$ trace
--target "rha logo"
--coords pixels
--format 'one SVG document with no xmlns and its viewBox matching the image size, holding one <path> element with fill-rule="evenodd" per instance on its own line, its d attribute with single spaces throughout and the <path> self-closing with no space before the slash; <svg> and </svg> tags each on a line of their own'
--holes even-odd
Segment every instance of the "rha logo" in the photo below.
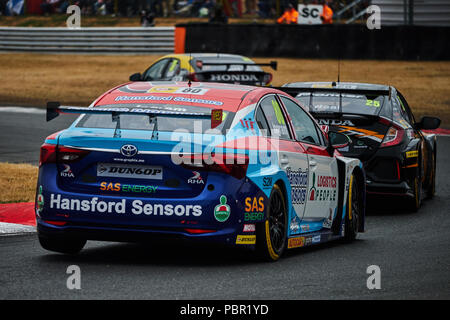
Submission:
<svg viewBox="0 0 450 320">
<path fill-rule="evenodd" d="M 190 184 L 204 184 L 204 182 L 199 172 L 195 171 L 193 171 L 194 175 L 193 177 L 189 178 L 187 182 Z"/>
<path fill-rule="evenodd" d="M 72 178 L 74 178 L 74 175 L 69 165 L 64 164 L 64 169 L 60 174 L 61 177 Z"/>
</svg>

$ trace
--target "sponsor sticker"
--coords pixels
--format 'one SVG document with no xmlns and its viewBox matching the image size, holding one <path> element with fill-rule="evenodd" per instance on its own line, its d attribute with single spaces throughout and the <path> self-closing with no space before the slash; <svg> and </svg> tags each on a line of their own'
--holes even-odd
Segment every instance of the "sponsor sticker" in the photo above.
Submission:
<svg viewBox="0 0 450 320">
<path fill-rule="evenodd" d="M 325 176 L 319 175 L 316 181 L 316 175 L 317 174 L 313 173 L 313 178 L 312 187 L 310 188 L 309 195 L 310 193 L 309 200 L 312 201 L 335 201 L 337 194 L 337 178 L 333 176 Z"/>
<path fill-rule="evenodd" d="M 243 231 L 244 232 L 254 232 L 256 231 L 256 227 L 255 224 L 244 224 Z"/>
<path fill-rule="evenodd" d="M 264 177 L 263 180 L 263 187 L 264 189 L 272 187 L 272 177 Z"/>
<path fill-rule="evenodd" d="M 216 220 L 220 222 L 224 222 L 229 218 L 231 210 L 230 211 L 230 206 L 225 203 L 227 203 L 227 199 L 225 195 L 222 195 L 220 198 L 220 204 L 216 206 L 215 207 L 214 212 L 214 216 Z"/>
<path fill-rule="evenodd" d="M 305 204 L 307 189 L 306 189 L 308 182 L 308 170 L 302 171 L 302 169 L 296 170 L 291 170 L 288 168 L 286 172 L 287 177 L 290 182 L 291 186 L 291 196 L 293 204 Z"/>
<path fill-rule="evenodd" d="M 321 235 L 318 235 L 313 237 L 312 238 L 311 240 L 312 244 L 320 243 L 321 239 Z"/>
<path fill-rule="evenodd" d="M 329 208 L 329 214 L 328 218 L 324 219 L 323 226 L 325 228 L 331 228 L 333 220 L 333 212 L 331 208 Z"/>
<path fill-rule="evenodd" d="M 413 150 L 415 151 L 410 151 L 406 152 L 406 158 L 409 158 L 418 157 L 418 150 Z"/>
<path fill-rule="evenodd" d="M 288 246 L 289 250 L 291 248 L 303 247 L 305 244 L 305 237 L 295 237 L 293 238 L 289 238 L 288 241 Z"/>
<path fill-rule="evenodd" d="M 97 168 L 97 176 L 105 177 L 126 178 L 147 179 L 162 180 L 163 174 L 163 170 L 161 166 L 150 166 L 127 164 L 120 164 L 102 163 L 98 163 Z"/>
<path fill-rule="evenodd" d="M 244 209 L 244 221 L 258 221 L 263 219 L 264 215 L 264 211 L 265 207 L 264 202 L 264 197 L 260 196 L 261 197 L 246 197 L 244 201 L 245 206 Z"/>
<path fill-rule="evenodd" d="M 76 211 L 95 214 L 97 213 L 104 214 L 124 214 L 130 212 L 136 215 L 143 214 L 149 216 L 172 216 L 183 217 L 191 216 L 198 217 L 202 215 L 203 209 L 201 205 L 179 205 L 155 203 L 146 203 L 141 200 L 132 200 L 130 208 L 127 199 L 115 200 L 103 200 L 98 197 L 94 197 L 86 199 L 70 198 L 63 197 L 61 194 L 55 194 L 51 193 L 49 203 L 49 208 L 61 211 Z"/>
<path fill-rule="evenodd" d="M 248 81 L 259 81 L 258 77 L 256 75 L 252 74 L 212 74 L 210 78 L 210 81 L 220 81 L 218 82 L 225 81 L 231 81 L 235 82 Z"/>
<path fill-rule="evenodd" d="M 187 183 L 190 184 L 204 184 L 203 178 L 201 176 L 199 172 L 195 171 L 193 171 L 194 176 L 193 176 L 187 180 Z"/>
<path fill-rule="evenodd" d="M 103 191 L 129 192 L 136 193 L 155 193 L 158 187 L 159 186 L 137 185 L 133 185 L 117 183 L 109 182 L 101 182 L 100 185 L 100 190 Z"/>
<path fill-rule="evenodd" d="M 63 164 L 64 168 L 64 170 L 60 172 L 60 176 L 62 177 L 69 178 L 73 178 L 75 177 L 72 171 L 70 166 L 65 164 Z"/>
<path fill-rule="evenodd" d="M 237 235 L 236 242 L 236 244 L 255 244 L 256 242 L 256 235 Z"/>
<path fill-rule="evenodd" d="M 42 210 L 44 206 L 44 197 L 42 193 L 43 191 L 42 185 L 40 186 L 39 186 L 37 198 L 37 211 L 40 213 Z"/>
<path fill-rule="evenodd" d="M 300 229 L 300 224 L 296 215 L 290 222 L 290 226 L 289 227 L 291 232 L 294 233 L 298 233 L 298 232 Z"/>
<path fill-rule="evenodd" d="M 221 109 L 213 109 L 211 112 L 211 127 L 212 129 L 217 127 L 222 123 L 223 117 L 223 110 Z"/>
</svg>

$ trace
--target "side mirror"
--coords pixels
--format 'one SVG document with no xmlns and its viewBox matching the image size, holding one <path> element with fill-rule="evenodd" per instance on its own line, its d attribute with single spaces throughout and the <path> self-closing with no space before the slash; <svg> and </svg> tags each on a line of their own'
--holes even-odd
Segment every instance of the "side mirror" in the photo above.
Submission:
<svg viewBox="0 0 450 320">
<path fill-rule="evenodd" d="M 441 121 L 439 118 L 435 117 L 424 116 L 419 123 L 416 123 L 415 126 L 418 129 L 423 129 L 428 130 L 437 129 L 440 125 Z"/>
<path fill-rule="evenodd" d="M 136 73 L 132 74 L 129 78 L 130 81 L 141 81 L 142 79 L 142 75 L 139 73 Z"/>
<path fill-rule="evenodd" d="M 329 148 L 334 150 L 335 149 L 344 148 L 348 146 L 351 142 L 351 139 L 346 135 L 342 133 L 331 131 L 328 132 L 329 144 Z"/>
</svg>

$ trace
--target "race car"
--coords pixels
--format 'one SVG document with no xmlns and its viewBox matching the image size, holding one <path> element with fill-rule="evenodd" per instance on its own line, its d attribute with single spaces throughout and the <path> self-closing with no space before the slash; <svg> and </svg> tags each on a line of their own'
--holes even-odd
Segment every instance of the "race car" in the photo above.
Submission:
<svg viewBox="0 0 450 320">
<path fill-rule="evenodd" d="M 273 61 L 266 63 L 256 63 L 249 58 L 241 55 L 212 53 L 186 53 L 184 54 L 172 54 L 164 56 L 154 62 L 143 74 L 137 73 L 130 76 L 129 81 L 188 81 L 217 82 L 238 84 L 264 86 L 270 86 L 272 79 L 272 74 L 262 70 L 260 66 L 270 66 L 273 70 L 277 70 L 277 62 Z"/>
<path fill-rule="evenodd" d="M 411 211 L 417 211 L 420 207 L 424 197 L 432 198 L 435 192 L 436 160 L 437 145 L 435 134 L 425 134 L 421 129 L 437 129 L 441 123 L 439 118 L 425 116 L 417 123 L 404 96 L 395 88 L 391 86 L 361 83 L 339 82 L 297 82 L 285 84 L 281 90 L 294 95 L 299 102 L 316 118 L 318 123 L 325 132 L 332 131 L 344 133 L 351 137 L 352 143 L 348 146 L 338 149 L 344 156 L 359 158 L 363 163 L 366 174 L 367 193 L 375 195 L 390 195 L 403 198 Z"/>
<path fill-rule="evenodd" d="M 104 93 L 88 107 L 61 106 L 59 102 L 49 102 L 47 106 L 47 121 L 51 120 L 61 113 L 81 113 L 69 128 L 47 137 L 41 148 L 35 208 L 39 241 L 44 249 L 64 253 L 76 253 L 82 249 L 87 240 L 136 241 L 179 240 L 220 244 L 249 249 L 258 257 L 271 261 L 277 260 L 286 249 L 306 246 L 341 238 L 351 241 L 364 230 L 365 208 L 365 177 L 360 160 L 342 156 L 336 149 L 347 146 L 349 138 L 340 133 L 324 134 L 311 116 L 290 96 L 281 91 L 269 88 L 217 83 L 155 82 L 129 82 Z"/>
</svg>

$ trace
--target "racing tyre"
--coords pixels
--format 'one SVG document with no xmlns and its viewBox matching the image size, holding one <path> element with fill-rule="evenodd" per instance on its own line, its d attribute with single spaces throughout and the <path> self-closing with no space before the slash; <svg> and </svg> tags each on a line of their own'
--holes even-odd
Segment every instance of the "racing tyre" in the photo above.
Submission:
<svg viewBox="0 0 450 320">
<path fill-rule="evenodd" d="M 283 253 L 286 247 L 287 238 L 286 234 L 287 226 L 287 213 L 285 199 L 283 193 L 278 185 L 274 185 L 268 202 L 267 217 L 266 221 L 257 225 L 256 233 L 257 237 L 256 248 L 257 256 L 264 261 L 277 261 Z"/>
<path fill-rule="evenodd" d="M 65 238 L 61 237 L 55 238 L 39 236 L 39 241 L 42 247 L 47 250 L 67 254 L 75 254 L 82 250 L 85 244 L 86 244 L 86 240 L 82 239 L 72 238 Z"/>
<path fill-rule="evenodd" d="M 433 198 L 435 194 L 436 176 L 436 157 L 434 152 L 432 155 L 432 162 L 433 166 L 431 174 L 431 181 L 429 186 L 427 190 L 427 198 L 431 199 Z"/>
<path fill-rule="evenodd" d="M 413 181 L 413 197 L 407 199 L 407 203 L 409 208 L 411 212 L 417 212 L 419 209 L 421 205 L 421 198 L 422 194 L 421 193 L 422 189 L 421 178 L 418 176 L 416 176 Z"/>
<path fill-rule="evenodd" d="M 356 237 L 358 232 L 362 209 L 362 198 L 358 182 L 354 174 L 350 178 L 349 186 L 349 190 L 347 196 L 347 201 L 344 232 L 344 241 L 349 242 L 353 241 Z"/>
</svg>

